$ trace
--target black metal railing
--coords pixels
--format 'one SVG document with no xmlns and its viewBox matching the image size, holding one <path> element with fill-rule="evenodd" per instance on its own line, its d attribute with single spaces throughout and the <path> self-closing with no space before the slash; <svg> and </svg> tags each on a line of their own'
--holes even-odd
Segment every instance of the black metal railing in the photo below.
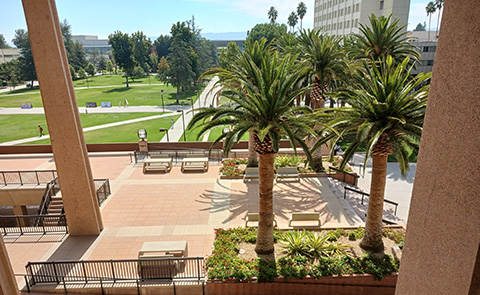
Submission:
<svg viewBox="0 0 480 295">
<path fill-rule="evenodd" d="M 176 150 L 174 151 L 170 150 L 144 151 L 134 151 L 133 154 L 130 154 L 131 162 L 135 164 L 141 163 L 146 159 L 153 155 L 161 155 L 170 157 L 175 164 L 179 162 L 188 155 L 195 155 L 199 157 L 208 157 L 209 161 L 221 163 L 220 162 L 223 158 L 223 150 L 213 150 L 210 154 L 209 150 L 195 149 L 186 149 L 184 150 Z"/>
<path fill-rule="evenodd" d="M 17 185 L 34 184 L 38 185 L 50 182 L 52 179 L 57 177 L 57 170 L 34 170 L 32 171 L 0 171 L 0 184 L 3 184 L 4 186 L 11 185 Z"/>
<path fill-rule="evenodd" d="M 96 193 L 99 206 L 106 200 L 111 193 L 109 179 L 95 179 Z"/>
<path fill-rule="evenodd" d="M 202 282 L 205 278 L 204 258 L 200 257 L 174 257 L 170 258 L 156 258 L 124 260 L 98 260 L 64 261 L 30 262 L 26 265 L 26 278 L 28 287 L 36 284 L 47 283 L 65 284 L 70 282 L 75 283 L 121 282 L 132 281 L 164 282 L 167 281 L 182 281 L 189 280 Z"/>
<path fill-rule="evenodd" d="M 359 190 L 348 187 L 344 187 L 344 199 L 346 199 L 347 195 L 347 191 L 351 191 L 362 195 L 361 205 L 362 204 L 363 206 L 364 202 L 364 198 L 365 196 L 369 197 L 370 195 L 370 194 Z M 384 199 L 384 202 L 387 203 L 391 204 L 395 206 L 394 215 L 398 214 L 397 213 L 398 203 L 387 199 Z"/>
<path fill-rule="evenodd" d="M 59 185 L 58 180 L 56 177 L 48 183 L 47 184 L 43 197 L 38 210 L 38 215 L 44 215 L 48 213 L 48 208 L 50 204 L 52 197 L 56 195 L 60 190 L 60 186 Z"/>
<path fill-rule="evenodd" d="M 18 234 L 22 235 L 26 233 L 44 233 L 42 234 L 51 233 L 68 233 L 68 229 L 66 221 L 65 214 L 59 214 L 53 215 L 0 215 L 0 229 L 3 235 L 14 234 Z"/>
</svg>

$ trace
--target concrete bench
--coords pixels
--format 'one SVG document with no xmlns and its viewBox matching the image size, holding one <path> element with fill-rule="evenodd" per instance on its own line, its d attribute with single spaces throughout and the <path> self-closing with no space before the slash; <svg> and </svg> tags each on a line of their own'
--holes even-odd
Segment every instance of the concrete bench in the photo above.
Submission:
<svg viewBox="0 0 480 295">
<path fill-rule="evenodd" d="M 300 178 L 298 172 L 297 167 L 279 167 L 277 171 L 276 177 L 276 181 L 278 182 L 286 180 L 295 181 L 299 182 L 300 180 Z"/>
<path fill-rule="evenodd" d="M 168 172 L 171 170 L 172 166 L 172 160 L 169 156 L 168 158 L 155 158 L 145 159 L 143 166 L 143 173 L 145 173 L 149 170 L 165 170 L 163 171 Z"/>
<path fill-rule="evenodd" d="M 248 213 L 245 220 L 245 227 L 249 227 L 248 224 L 250 222 L 256 222 L 257 227 L 258 225 L 259 217 L 259 213 Z M 275 214 L 273 214 L 274 220 L 273 219 L 274 225 L 275 226 L 277 226 L 277 223 Z"/>
<path fill-rule="evenodd" d="M 245 181 L 258 180 L 259 178 L 259 171 L 258 167 L 246 167 L 243 179 L 244 183 Z"/>
<path fill-rule="evenodd" d="M 181 169 L 182 173 L 186 170 L 203 170 L 204 172 L 208 171 L 209 164 L 208 159 L 207 157 L 198 158 L 194 158 L 187 157 L 182 160 Z"/>
<path fill-rule="evenodd" d="M 321 224 L 320 217 L 320 213 L 318 212 L 299 212 L 295 213 L 292 213 L 292 216 L 289 218 L 288 225 L 290 227 L 292 226 L 292 222 L 296 222 L 313 221 L 318 222 L 318 225 L 316 226 L 320 226 Z"/>
</svg>

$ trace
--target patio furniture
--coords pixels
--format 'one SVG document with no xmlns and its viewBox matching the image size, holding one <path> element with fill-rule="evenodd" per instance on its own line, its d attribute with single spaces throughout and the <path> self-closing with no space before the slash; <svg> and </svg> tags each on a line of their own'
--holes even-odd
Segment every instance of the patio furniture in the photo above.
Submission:
<svg viewBox="0 0 480 295">
<path fill-rule="evenodd" d="M 245 227 L 249 227 L 248 224 L 250 222 L 256 222 L 256 226 L 252 226 L 255 227 L 259 226 L 258 225 L 259 217 L 259 213 L 247 213 L 247 215 L 245 219 Z M 275 214 L 273 214 L 274 220 L 273 219 L 274 225 L 274 226 L 278 226 L 277 223 Z"/>
<path fill-rule="evenodd" d="M 258 167 L 246 167 L 243 179 L 244 182 L 254 180 L 256 179 L 257 181 L 259 178 L 259 171 Z"/>
<path fill-rule="evenodd" d="M 204 172 L 208 171 L 209 164 L 208 161 L 208 157 L 202 157 L 194 158 L 187 157 L 182 160 L 181 169 L 182 173 L 186 170 L 203 170 Z"/>
<path fill-rule="evenodd" d="M 144 243 L 138 254 L 138 259 L 147 258 L 152 258 L 173 257 L 171 256 L 178 257 L 188 257 L 188 243 L 185 241 L 163 241 L 161 242 L 144 242 Z"/>
<path fill-rule="evenodd" d="M 297 167 L 279 167 L 277 171 L 276 177 L 276 181 L 278 182 L 286 180 L 298 182 L 300 182 L 300 178 L 298 172 Z"/>
<path fill-rule="evenodd" d="M 289 217 L 288 226 L 291 227 L 293 222 L 315 221 L 318 222 L 318 226 L 322 225 L 321 224 L 320 217 L 320 213 L 318 212 L 294 212 L 290 218 Z"/>
<path fill-rule="evenodd" d="M 172 158 L 167 155 L 151 155 L 149 159 L 145 159 L 144 161 L 143 168 L 143 173 L 147 172 L 149 170 L 165 170 L 163 171 L 168 172 L 171 170 L 172 166 Z"/>
</svg>

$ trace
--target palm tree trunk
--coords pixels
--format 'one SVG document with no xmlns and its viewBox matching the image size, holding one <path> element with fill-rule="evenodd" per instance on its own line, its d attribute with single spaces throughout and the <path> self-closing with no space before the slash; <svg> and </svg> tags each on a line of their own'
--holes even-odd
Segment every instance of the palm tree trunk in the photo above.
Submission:
<svg viewBox="0 0 480 295">
<path fill-rule="evenodd" d="M 258 163 L 257 154 L 254 148 L 255 143 L 254 142 L 254 136 L 255 136 L 253 132 L 249 132 L 248 145 L 248 158 L 247 167 L 258 167 Z"/>
<path fill-rule="evenodd" d="M 383 253 L 384 247 L 382 237 L 382 226 L 383 208 L 385 188 L 386 183 L 387 165 L 388 154 L 379 154 L 373 153 L 372 175 L 369 201 L 365 229 L 365 234 L 359 246 L 365 250 L 371 251 L 374 253 Z"/>
<path fill-rule="evenodd" d="M 429 20 L 429 26 L 428 37 L 428 41 L 430 41 L 430 37 L 431 25 L 431 15 L 430 13 Z"/>
<path fill-rule="evenodd" d="M 274 259 L 273 221 L 273 191 L 274 169 L 274 153 L 259 154 L 259 216 L 258 231 L 255 251 L 258 255 L 267 260 L 271 260 Z"/>
<path fill-rule="evenodd" d="M 439 7 L 439 13 L 437 17 L 437 23 L 436 34 L 436 38 L 438 41 L 439 29 L 439 22 L 441 10 L 441 7 Z"/>
</svg>

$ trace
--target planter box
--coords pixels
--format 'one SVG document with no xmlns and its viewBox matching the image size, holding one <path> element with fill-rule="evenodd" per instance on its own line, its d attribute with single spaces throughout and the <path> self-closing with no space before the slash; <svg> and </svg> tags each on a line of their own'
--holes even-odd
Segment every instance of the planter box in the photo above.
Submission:
<svg viewBox="0 0 480 295">
<path fill-rule="evenodd" d="M 243 175 L 235 176 L 231 176 L 223 175 L 224 174 L 220 175 L 220 179 L 243 179 Z"/>
<path fill-rule="evenodd" d="M 355 294 L 384 295 L 395 294 L 395 290 L 398 274 L 389 275 L 380 281 L 375 280 L 373 276 L 360 274 L 361 275 L 320 277 L 319 279 L 310 278 L 298 279 L 292 278 L 288 279 L 280 278 L 276 278 L 272 283 L 255 283 L 254 280 L 242 282 L 231 281 L 223 282 L 215 280 L 208 280 L 206 286 L 208 295 L 222 295 L 247 294 L 251 295 L 280 294 L 305 294 L 340 295 Z"/>
</svg>

